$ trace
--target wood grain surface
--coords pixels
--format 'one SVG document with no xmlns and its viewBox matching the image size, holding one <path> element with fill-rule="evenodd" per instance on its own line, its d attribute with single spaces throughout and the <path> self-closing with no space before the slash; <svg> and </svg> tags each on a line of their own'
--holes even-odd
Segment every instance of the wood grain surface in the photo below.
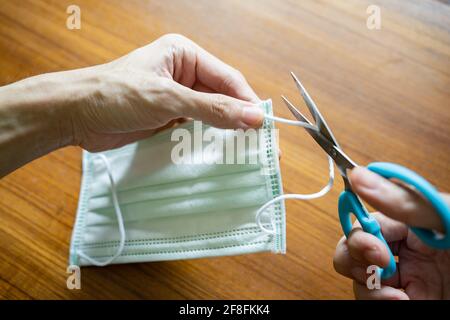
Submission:
<svg viewBox="0 0 450 320">
<path fill-rule="evenodd" d="M 357 163 L 364 164 L 374 161 L 391 161 L 407 166 L 421 174 L 443 191 L 450 191 L 450 7 L 447 1 L 428 0 L 264 1 L 98 1 L 76 0 L 30 1 L 0 0 L 0 84 L 4 85 L 32 75 L 87 66 L 112 60 L 167 33 L 180 33 L 190 38 L 226 62 L 241 70 L 261 98 L 273 98 L 276 115 L 290 117 L 279 97 L 283 93 L 300 105 L 300 98 L 289 75 L 291 70 L 299 75 L 327 119 L 342 147 Z M 219 258 L 84 268 L 81 275 L 82 289 L 71 291 L 66 288 L 69 243 L 77 205 L 81 173 L 81 148 L 70 147 L 54 152 L 23 167 L 0 181 L 0 297 L 7 299 L 83 299 L 138 298 L 161 299 L 205 298 L 346 299 L 353 297 L 351 282 L 333 271 L 332 260 L 335 246 L 342 234 L 337 215 L 337 198 L 344 185 L 339 179 L 330 193 L 317 201 L 287 201 L 287 255 L 274 255 L 269 253 Z M 285 193 L 304 193 L 317 191 L 328 181 L 326 156 L 303 130 L 279 124 L 282 153 L 281 168 Z M 67 6 L 74 3 L 81 7 L 81 30 L 66 29 Z M 366 9 L 372 3 L 381 7 L 381 30 L 368 30 Z"/>
</svg>

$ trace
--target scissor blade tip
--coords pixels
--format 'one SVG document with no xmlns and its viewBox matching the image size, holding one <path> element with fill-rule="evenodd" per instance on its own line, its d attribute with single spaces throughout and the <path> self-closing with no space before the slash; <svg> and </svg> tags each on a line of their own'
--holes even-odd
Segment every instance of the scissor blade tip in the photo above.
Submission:
<svg viewBox="0 0 450 320">
<path fill-rule="evenodd" d="M 304 87 L 300 81 L 297 77 L 292 71 L 291 74 L 291 75 L 294 81 L 301 91 L 306 91 Z"/>
<path fill-rule="evenodd" d="M 290 108 L 294 106 L 292 104 L 285 96 L 281 95 L 283 102 Z"/>
</svg>

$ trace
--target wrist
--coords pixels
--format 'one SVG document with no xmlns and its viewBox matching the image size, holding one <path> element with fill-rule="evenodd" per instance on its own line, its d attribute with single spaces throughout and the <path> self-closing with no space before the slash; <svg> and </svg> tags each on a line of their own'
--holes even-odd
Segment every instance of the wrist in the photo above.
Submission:
<svg viewBox="0 0 450 320">
<path fill-rule="evenodd" d="M 32 129 L 36 135 L 39 131 L 44 139 L 50 141 L 52 146 L 56 149 L 71 145 L 77 145 L 76 140 L 76 133 L 79 129 L 79 123 L 75 120 L 79 118 L 80 106 L 85 105 L 94 94 L 98 87 L 99 80 L 90 70 L 91 68 L 73 70 L 44 74 L 29 78 L 20 81 L 4 87 L 0 87 L 0 100 L 5 109 L 9 109 L 19 117 L 24 120 L 28 120 L 34 124 Z M 23 124 L 28 127 L 27 123 Z"/>
<path fill-rule="evenodd" d="M 23 131 L 39 136 L 41 141 L 54 149 L 60 148 L 70 144 L 71 135 L 67 119 L 68 114 L 69 96 L 67 92 L 67 88 L 64 83 L 55 77 L 56 74 L 44 74 L 23 80 L 1 89 L 5 89 L 6 99 L 2 99 L 6 109 L 15 115 L 16 120 L 22 127 Z"/>
<path fill-rule="evenodd" d="M 79 70 L 45 74 L 23 80 L 0 88 L 0 150 L 6 165 L 1 168 L 0 177 L 34 159 L 59 148 L 74 144 L 74 135 L 73 116 L 84 97 L 89 95 L 88 88 L 85 84 L 85 75 Z"/>
</svg>

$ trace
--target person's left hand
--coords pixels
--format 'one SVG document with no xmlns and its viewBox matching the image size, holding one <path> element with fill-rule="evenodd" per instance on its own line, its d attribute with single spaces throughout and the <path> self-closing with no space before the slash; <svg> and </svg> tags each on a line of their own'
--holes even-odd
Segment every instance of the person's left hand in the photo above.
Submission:
<svg viewBox="0 0 450 320">
<path fill-rule="evenodd" d="M 76 102 L 69 112 L 73 131 L 73 144 L 78 145 L 90 151 L 100 151 L 118 147 L 149 136 L 162 127 L 170 125 L 179 118 L 190 117 L 220 128 L 243 128 L 258 127 L 262 124 L 263 116 L 262 110 L 255 105 L 260 101 L 241 73 L 218 59 L 185 37 L 173 34 L 169 34 L 112 62 L 84 69 L 58 73 L 57 77 L 62 77 L 79 85 Z"/>
</svg>

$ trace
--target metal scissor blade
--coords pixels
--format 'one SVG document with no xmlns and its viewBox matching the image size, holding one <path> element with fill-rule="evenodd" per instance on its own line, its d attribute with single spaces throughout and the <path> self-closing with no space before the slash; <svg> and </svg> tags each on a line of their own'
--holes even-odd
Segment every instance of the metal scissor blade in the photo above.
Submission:
<svg viewBox="0 0 450 320">
<path fill-rule="evenodd" d="M 335 146 L 334 145 L 334 150 L 336 154 L 336 155 L 333 159 L 335 162 L 338 168 L 342 171 L 345 171 L 342 173 L 341 171 L 341 176 L 346 177 L 346 170 L 348 169 L 352 169 L 358 165 L 346 155 L 339 147 Z"/>
<path fill-rule="evenodd" d="M 332 141 L 331 141 L 320 132 L 312 130 L 306 130 L 321 147 L 333 160 L 338 168 L 342 177 L 346 178 L 346 170 L 354 168 L 357 164 L 350 159 L 338 146 L 334 145 Z"/>
<path fill-rule="evenodd" d="M 293 124 L 298 124 L 299 121 L 302 125 L 302 127 L 307 130 L 311 130 L 316 132 L 320 132 L 316 125 L 312 124 L 292 103 L 286 98 L 283 96 L 281 96 L 285 104 L 298 121 L 297 122 L 293 121 Z"/>
<path fill-rule="evenodd" d="M 338 143 L 320 112 L 312 99 L 304 87 L 296 76 L 292 71 L 291 75 L 305 102 L 310 112 L 314 118 L 317 126 L 320 132 L 339 148 L 339 144 Z"/>
<path fill-rule="evenodd" d="M 286 105 L 289 109 L 296 119 L 302 122 L 308 123 L 308 124 L 312 125 L 312 123 L 295 107 L 285 96 L 281 95 L 281 97 Z"/>
</svg>

